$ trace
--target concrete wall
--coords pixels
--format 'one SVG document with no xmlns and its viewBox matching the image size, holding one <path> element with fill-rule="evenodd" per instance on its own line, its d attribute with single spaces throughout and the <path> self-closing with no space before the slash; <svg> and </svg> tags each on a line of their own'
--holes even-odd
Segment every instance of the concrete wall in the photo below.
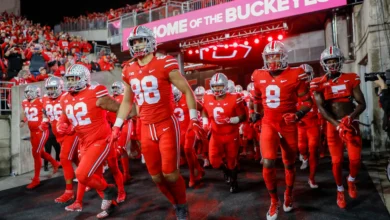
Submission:
<svg viewBox="0 0 390 220">
<path fill-rule="evenodd" d="M 10 13 L 14 13 L 16 15 L 20 15 L 20 0 L 0 0 L 0 12 L 8 11 L 6 12 Z"/>
<path fill-rule="evenodd" d="M 383 112 L 378 103 L 378 97 L 375 93 L 373 83 L 369 82 L 364 82 L 364 73 L 369 72 L 385 71 L 390 68 L 389 42 L 387 40 L 390 35 L 390 26 L 385 27 L 384 22 L 390 22 L 389 12 L 390 8 L 390 3 L 385 0 L 378 0 L 374 1 L 366 1 L 361 5 L 354 6 L 352 16 L 348 19 L 352 19 L 353 25 L 353 34 L 354 36 L 352 44 L 353 50 L 355 55 L 355 59 L 343 65 L 343 72 L 355 72 L 359 74 L 362 80 L 361 84 L 361 88 L 367 103 L 367 110 L 360 116 L 360 121 L 372 125 L 369 127 L 360 126 L 364 137 L 372 140 L 371 145 L 371 152 L 377 154 L 386 150 L 385 144 L 387 137 L 386 133 L 382 129 L 382 122 Z M 349 56 L 348 52 L 347 29 L 347 16 L 340 16 L 337 21 L 338 29 L 338 43 L 347 59 Z M 332 44 L 331 22 L 330 21 L 325 25 L 326 45 L 329 46 Z M 384 16 L 382 17 L 382 10 L 383 8 Z M 383 17 L 388 20 L 383 21 Z M 387 36 L 384 32 L 387 31 Z"/>
<path fill-rule="evenodd" d="M 5 123 L 0 118 L 0 128 L 3 130 L 7 131 L 7 132 L 0 134 L 0 176 L 3 168 L 3 163 L 9 163 L 10 159 L 12 165 L 11 170 L 16 173 L 21 174 L 32 171 L 33 169 L 33 160 L 31 152 L 31 144 L 29 139 L 30 135 L 27 123 L 24 127 L 20 128 L 19 125 L 21 118 L 20 119 L 21 108 L 19 107 L 24 98 L 24 94 L 23 92 L 26 86 L 25 84 L 21 86 L 16 86 L 12 88 L 12 107 L 13 105 L 11 124 L 11 129 L 7 128 L 3 123 Z M 92 80 L 104 85 L 110 88 L 112 83 L 116 81 L 121 80 L 121 70 L 118 68 L 111 72 L 101 72 L 92 74 Z M 6 137 L 11 137 L 11 149 L 10 147 L 11 154 L 6 157 L 6 150 L 3 150 L 3 141 L 6 142 Z M 43 82 L 37 83 L 37 85 L 41 86 L 43 92 L 45 91 L 43 87 L 44 86 Z M 9 167 L 7 173 L 9 176 Z M 4 144 L 4 148 L 6 148 L 6 144 Z M 3 156 L 2 152 L 5 152 Z M 11 134 L 8 132 L 11 131 Z"/>
<path fill-rule="evenodd" d="M 84 38 L 88 39 L 88 41 L 107 41 L 107 37 L 108 33 L 106 27 L 105 29 L 95 30 L 80 31 L 68 32 L 71 35 L 76 36 L 80 36 Z"/>
<path fill-rule="evenodd" d="M 11 170 L 11 163 L 10 159 L 11 153 L 11 149 L 10 145 L 11 141 L 11 133 L 10 135 L 11 127 L 11 118 L 8 116 L 0 116 L 0 128 L 2 128 L 2 132 L 0 132 L 0 176 L 6 176 L 10 174 Z"/>
</svg>

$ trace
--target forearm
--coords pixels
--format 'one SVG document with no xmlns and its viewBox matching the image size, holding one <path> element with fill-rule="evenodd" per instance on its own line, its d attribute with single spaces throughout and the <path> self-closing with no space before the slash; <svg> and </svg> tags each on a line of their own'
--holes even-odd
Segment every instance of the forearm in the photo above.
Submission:
<svg viewBox="0 0 390 220">
<path fill-rule="evenodd" d="M 131 110 L 128 116 L 127 115 L 127 119 L 130 119 L 137 115 L 137 111 L 135 106 L 137 106 L 133 104 L 131 108 Z"/>
<path fill-rule="evenodd" d="M 359 103 L 356 107 L 355 109 L 350 115 L 351 118 L 354 119 L 358 118 L 363 112 L 366 108 L 366 105 L 365 104 L 361 104 Z"/>
<path fill-rule="evenodd" d="M 190 119 L 197 119 L 197 103 L 194 95 L 191 89 L 189 89 L 185 91 L 186 100 L 189 111 Z"/>
<path fill-rule="evenodd" d="M 117 112 L 117 118 L 119 118 L 123 120 L 125 120 L 132 112 L 133 114 L 133 105 L 129 102 L 123 101 L 120 106 L 118 111 Z M 136 116 L 136 113 L 135 114 Z"/>
</svg>

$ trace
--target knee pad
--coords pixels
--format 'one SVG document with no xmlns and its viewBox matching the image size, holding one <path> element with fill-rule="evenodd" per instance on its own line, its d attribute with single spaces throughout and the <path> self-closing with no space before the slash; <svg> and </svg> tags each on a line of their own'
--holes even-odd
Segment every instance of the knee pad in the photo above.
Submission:
<svg viewBox="0 0 390 220">
<path fill-rule="evenodd" d="M 154 182 L 158 184 L 162 182 L 162 178 L 161 174 L 156 174 L 158 175 L 151 176 L 151 177 L 153 181 Z"/>
<path fill-rule="evenodd" d="M 275 166 L 275 160 L 268 159 L 264 159 L 263 162 L 263 167 L 266 168 L 274 168 Z"/>
<path fill-rule="evenodd" d="M 171 182 L 173 183 L 177 181 L 179 177 L 179 173 L 178 170 L 174 171 L 173 173 L 167 174 L 163 174 L 165 179 L 167 182 Z"/>
</svg>

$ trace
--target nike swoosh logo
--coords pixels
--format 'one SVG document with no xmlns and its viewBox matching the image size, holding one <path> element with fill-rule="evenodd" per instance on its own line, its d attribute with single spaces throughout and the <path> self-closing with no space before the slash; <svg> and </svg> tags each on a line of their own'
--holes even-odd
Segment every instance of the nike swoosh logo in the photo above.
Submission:
<svg viewBox="0 0 390 220">
<path fill-rule="evenodd" d="M 163 128 L 163 132 L 164 132 L 170 128 L 168 126 L 167 128 Z"/>
<path fill-rule="evenodd" d="M 156 70 L 149 70 L 149 73 L 151 73 L 155 71 Z"/>
</svg>

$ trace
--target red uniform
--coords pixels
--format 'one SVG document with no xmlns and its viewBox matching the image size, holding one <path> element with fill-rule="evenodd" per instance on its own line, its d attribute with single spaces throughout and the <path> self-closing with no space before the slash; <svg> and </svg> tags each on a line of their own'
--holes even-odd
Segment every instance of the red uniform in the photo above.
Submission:
<svg viewBox="0 0 390 220">
<path fill-rule="evenodd" d="M 141 66 L 136 62 L 129 63 L 124 66 L 123 73 L 123 81 L 130 86 L 135 96 L 137 104 L 139 107 L 139 113 L 141 121 L 141 140 L 142 152 L 150 175 L 154 176 L 161 173 L 170 174 L 179 169 L 180 157 L 180 132 L 179 123 L 173 113 L 172 99 L 173 99 L 171 84 L 169 78 L 169 74 L 174 70 L 179 70 L 178 62 L 172 56 L 154 57 L 146 66 Z M 172 204 L 186 204 L 185 187 L 185 182 L 180 174 L 177 182 L 157 182 L 157 185 L 162 193 L 169 199 Z"/>
<path fill-rule="evenodd" d="M 34 160 L 34 167 L 35 171 L 33 181 L 39 181 L 40 170 L 42 166 L 42 158 L 48 161 L 53 164 L 53 167 L 58 167 L 57 163 L 49 154 L 44 151 L 44 147 L 49 135 L 49 130 L 47 129 L 43 131 L 40 128 L 43 118 L 43 111 L 42 113 L 43 108 L 42 99 L 38 98 L 31 101 L 26 99 L 22 101 L 22 107 L 25 114 L 25 118 L 28 123 L 28 125 L 30 132 L 30 139 L 32 147 L 32 153 Z"/>
<path fill-rule="evenodd" d="M 190 124 L 189 109 L 187 105 L 186 98 L 183 94 L 179 101 L 174 103 L 174 112 L 176 117 L 179 122 L 180 128 L 180 133 L 181 137 L 180 138 L 181 142 L 180 145 L 184 150 L 190 172 L 190 185 L 191 187 L 195 184 L 196 178 L 201 179 L 201 168 L 196 155 L 195 151 L 195 147 L 196 141 L 195 134 L 192 130 L 188 130 L 189 122 Z M 195 174 L 195 168 L 198 172 L 198 175 Z"/>
<path fill-rule="evenodd" d="M 130 85 L 136 99 L 137 104 L 139 107 L 139 112 L 141 123 L 141 131 L 142 135 L 141 140 L 142 152 L 144 156 L 148 170 L 151 175 L 155 175 L 161 173 L 171 173 L 179 168 L 180 150 L 180 129 L 178 121 L 173 113 L 171 84 L 169 80 L 169 74 L 171 71 L 179 68 L 176 60 L 170 56 L 166 56 L 161 58 L 156 57 L 146 66 L 139 66 L 137 62 L 130 63 L 125 66 L 123 72 L 123 81 Z"/>
<path fill-rule="evenodd" d="M 57 128 L 57 123 L 62 113 L 62 109 L 60 104 L 60 100 L 63 95 L 62 93 L 60 96 L 55 99 L 50 98 L 46 95 L 42 98 L 43 106 L 46 115 L 49 119 L 52 129 L 52 131 L 56 138 L 57 142 L 61 145 L 60 160 L 62 165 L 64 169 L 64 174 L 65 180 L 74 179 L 74 173 L 72 165 L 72 161 L 74 157 L 77 157 L 78 147 L 78 138 L 75 134 L 71 135 L 62 135 L 58 133 Z"/>
<path fill-rule="evenodd" d="M 211 137 L 209 145 L 209 156 L 210 162 L 213 168 L 219 168 L 222 164 L 222 160 L 224 156 L 227 161 L 227 168 L 231 170 L 236 167 L 236 161 L 238 152 L 239 124 L 219 124 L 216 122 L 216 118 L 222 115 L 229 118 L 238 116 L 245 115 L 245 107 L 242 100 L 241 96 L 235 93 L 227 93 L 223 100 L 216 100 L 214 95 L 209 93 L 204 95 L 204 110 L 207 114 L 211 125 Z"/>
<path fill-rule="evenodd" d="M 339 165 L 341 170 L 341 164 L 343 160 L 344 144 L 346 145 L 350 163 L 351 176 L 356 177 L 359 168 L 351 168 L 351 166 L 357 166 L 360 164 L 362 141 L 361 139 L 358 121 L 354 121 L 352 125 L 355 131 L 355 134 L 349 132 L 345 135 L 348 142 L 344 143 L 342 139 L 341 139 L 337 130 L 331 123 L 327 122 L 326 129 L 327 127 L 327 138 L 329 149 L 332 159 L 333 166 Z M 341 73 L 340 77 L 334 82 L 333 79 L 319 78 L 312 79 L 311 89 L 315 91 L 323 94 L 326 103 L 343 102 L 351 102 L 351 98 L 353 94 L 353 89 L 360 85 L 360 79 L 358 75 L 354 73 Z M 336 173 L 334 168 L 334 173 L 337 185 L 342 185 L 341 171 Z"/>
<path fill-rule="evenodd" d="M 261 99 L 264 110 L 264 116 L 262 120 L 262 131 L 260 136 L 261 152 L 264 159 L 276 159 L 279 146 L 282 146 L 282 156 L 284 164 L 294 164 L 297 151 L 297 127 L 295 124 L 287 125 L 284 121 L 282 116 L 286 113 L 296 113 L 296 104 L 298 101 L 298 94 L 306 91 L 308 87 L 305 81 L 300 78 L 303 77 L 304 70 L 300 68 L 287 68 L 278 76 L 274 78 L 267 70 L 255 70 L 252 77 L 256 94 L 261 94 Z M 256 103 L 260 97 L 256 97 L 254 101 Z"/>
<path fill-rule="evenodd" d="M 108 95 L 107 89 L 102 84 L 95 87 L 89 86 L 83 90 L 75 93 L 65 93 L 61 98 L 60 104 L 71 124 L 74 126 L 76 134 L 79 138 L 80 144 L 80 153 L 81 159 L 76 172 L 77 179 L 83 184 L 99 190 L 104 190 L 108 184 L 99 175 L 95 174 L 96 171 L 100 172 L 102 170 L 101 166 L 103 162 L 110 153 L 110 147 L 107 143 L 106 140 L 109 135 L 111 130 L 106 118 L 106 111 L 96 105 L 98 99 Z"/>
<path fill-rule="evenodd" d="M 317 154 L 320 138 L 320 130 L 318 124 L 319 124 L 318 113 L 318 109 L 314 103 L 311 110 L 302 118 L 298 124 L 298 148 L 300 153 L 306 161 L 309 152 L 309 157 L 310 175 L 309 179 L 314 183 L 314 177 L 316 169 L 317 163 Z M 303 104 L 300 100 L 297 105 L 298 111 Z M 311 99 L 314 99 L 313 94 Z"/>
</svg>

